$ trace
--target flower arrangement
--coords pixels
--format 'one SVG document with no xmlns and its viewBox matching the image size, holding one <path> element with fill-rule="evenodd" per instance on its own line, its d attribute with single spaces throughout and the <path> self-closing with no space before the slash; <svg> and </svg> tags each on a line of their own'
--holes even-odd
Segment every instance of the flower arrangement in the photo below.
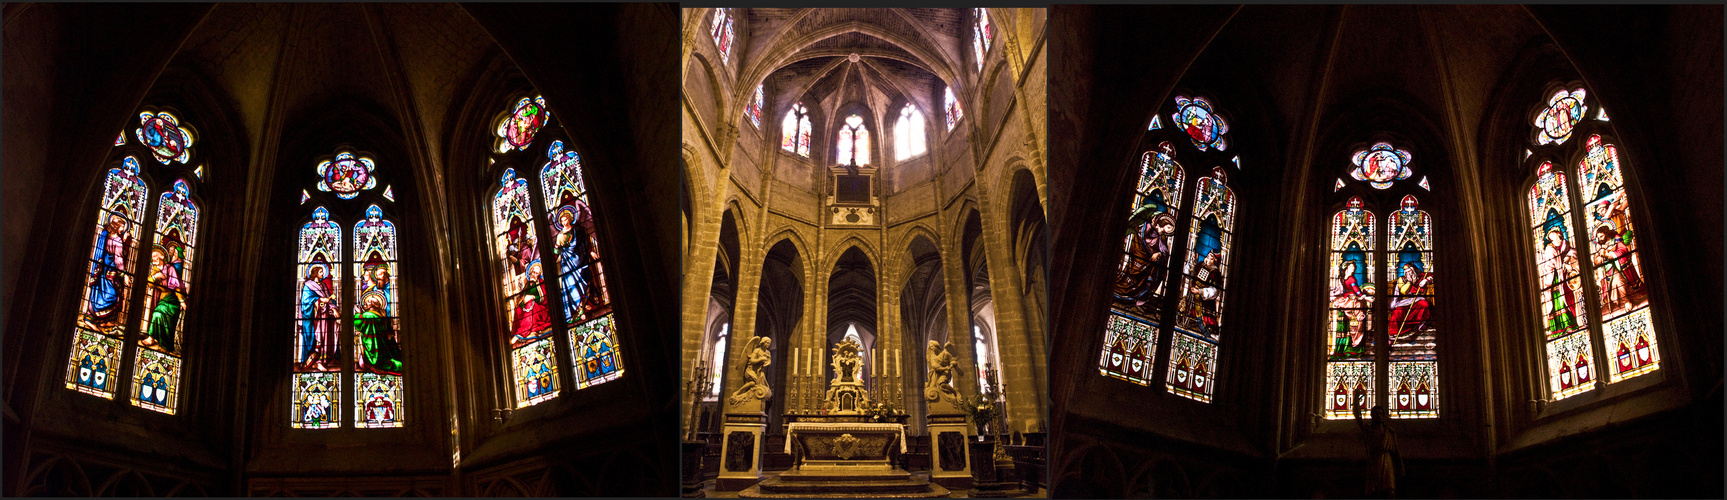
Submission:
<svg viewBox="0 0 1727 500">
<path fill-rule="evenodd" d="M 871 421 L 878 422 L 889 420 L 892 417 L 905 414 L 906 413 L 891 402 L 876 401 L 872 404 L 861 408 L 862 413 L 870 417 Z"/>
</svg>

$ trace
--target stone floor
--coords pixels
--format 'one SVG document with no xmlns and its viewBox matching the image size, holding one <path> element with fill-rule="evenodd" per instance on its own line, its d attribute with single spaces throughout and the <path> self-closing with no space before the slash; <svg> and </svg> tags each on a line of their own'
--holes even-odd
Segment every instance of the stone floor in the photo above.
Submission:
<svg viewBox="0 0 1727 500">
<path fill-rule="evenodd" d="M 714 480 L 704 481 L 703 492 L 706 498 L 738 498 L 738 492 L 734 491 L 714 491 Z M 1048 494 L 1047 490 L 1041 488 L 1036 491 L 1026 495 L 1014 498 L 1047 498 Z M 967 490 L 958 490 L 953 492 L 948 498 L 969 498 L 967 494 Z M 769 476 L 777 474 L 769 472 Z"/>
</svg>

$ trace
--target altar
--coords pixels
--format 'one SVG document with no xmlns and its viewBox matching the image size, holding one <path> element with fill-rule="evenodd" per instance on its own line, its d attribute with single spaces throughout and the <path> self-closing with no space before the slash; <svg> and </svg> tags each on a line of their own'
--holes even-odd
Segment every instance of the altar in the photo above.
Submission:
<svg viewBox="0 0 1727 500">
<path fill-rule="evenodd" d="M 773 497 L 897 497 L 923 498 L 946 497 L 951 491 L 924 476 L 914 475 L 898 467 L 898 457 L 907 451 L 905 424 L 908 415 L 884 410 L 885 406 L 871 403 L 871 395 L 862 382 L 858 342 L 849 337 L 834 347 L 833 366 L 836 374 L 824 396 L 825 408 L 815 414 L 787 413 L 785 452 L 795 457 L 791 469 L 740 491 L 738 496 L 748 498 Z"/>
<path fill-rule="evenodd" d="M 851 422 L 824 416 L 816 416 L 814 421 L 787 415 L 798 420 L 786 425 L 786 452 L 794 457 L 794 470 L 811 470 L 834 471 L 857 470 L 884 471 L 893 469 L 899 455 L 907 451 L 904 420 L 906 416 L 901 415 L 889 422 Z"/>
</svg>

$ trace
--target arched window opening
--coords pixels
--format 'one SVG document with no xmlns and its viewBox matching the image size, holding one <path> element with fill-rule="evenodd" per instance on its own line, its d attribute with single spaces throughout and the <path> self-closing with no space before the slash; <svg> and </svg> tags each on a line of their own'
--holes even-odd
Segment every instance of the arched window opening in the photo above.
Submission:
<svg viewBox="0 0 1727 500">
<path fill-rule="evenodd" d="M 1609 132 L 1604 111 L 1589 121 L 1589 109 L 1602 107 L 1581 88 L 1555 90 L 1533 117 L 1534 135 L 1524 161 L 1537 164 L 1528 195 L 1531 230 L 1537 264 L 1536 275 L 1550 398 L 1558 400 L 1659 370 L 1660 357 L 1648 294 L 1630 214 L 1632 202 L 1624 184 L 1617 147 L 1601 134 Z M 1604 358 L 1609 377 L 1603 381 L 1598 375 Z M 1575 158 L 1574 171 L 1560 166 Z M 1587 252 L 1587 260 L 1577 254 Z"/>
<path fill-rule="evenodd" d="M 925 153 L 927 149 L 926 138 L 924 132 L 924 117 L 913 104 L 908 103 L 903 107 L 894 129 L 894 137 L 896 157 L 896 161 L 903 161 Z"/>
<path fill-rule="evenodd" d="M 951 87 L 944 88 L 944 107 L 947 131 L 951 132 L 963 116 L 963 112 L 959 103 Z"/>
<path fill-rule="evenodd" d="M 983 62 L 993 40 L 993 28 L 988 17 L 987 10 L 983 8 L 974 8 L 973 17 L 974 17 L 973 36 L 974 59 L 980 73 L 983 68 Z"/>
<path fill-rule="evenodd" d="M 501 268 L 500 293 L 504 298 L 503 313 L 511 388 L 517 409 L 555 398 L 564 388 L 558 359 L 567 352 L 577 391 L 620 378 L 625 370 L 602 257 L 594 210 L 588 198 L 580 155 L 560 138 L 530 138 L 514 151 L 500 151 L 489 160 L 498 173 L 499 184 L 490 194 L 491 233 Z M 538 167 L 539 176 L 518 175 L 518 170 Z M 550 245 L 541 246 L 541 230 L 550 231 Z M 513 113 L 500 113 L 499 121 L 513 121 Z"/>
<path fill-rule="evenodd" d="M 854 114 L 847 117 L 840 129 L 836 143 L 837 149 L 836 162 L 841 165 L 870 165 L 870 139 L 868 131 L 861 116 Z"/>
<path fill-rule="evenodd" d="M 1231 252 L 1236 201 L 1222 166 L 1238 164 L 1236 159 L 1221 155 L 1227 128 L 1205 98 L 1177 96 L 1167 111 L 1176 127 L 1148 127 L 1146 141 L 1157 145 L 1142 155 L 1131 200 L 1126 208 L 1129 219 L 1121 244 L 1123 253 L 1111 285 L 1111 305 L 1105 323 L 1099 361 L 1099 374 L 1145 386 L 1157 384 L 1153 368 L 1159 358 L 1164 360 L 1163 385 L 1168 393 L 1202 402 L 1213 400 L 1217 354 L 1221 339 L 1223 300 Z M 1193 182 L 1194 195 L 1184 195 L 1188 174 L 1205 173 Z M 1181 239 L 1185 231 L 1186 252 L 1177 252 Z M 1177 160 L 1180 156 L 1197 165 L 1190 167 Z M 1184 212 L 1184 196 L 1191 196 L 1188 207 Z M 1182 270 L 1172 272 L 1179 262 Z"/>
<path fill-rule="evenodd" d="M 729 62 L 729 52 L 733 39 L 733 18 L 729 8 L 715 8 L 714 14 L 710 28 L 713 40 L 723 64 Z"/>
<path fill-rule="evenodd" d="M 91 252 L 84 275 L 79 312 L 75 319 L 66 380 L 66 388 L 110 400 L 123 388 L 131 405 L 171 415 L 179 409 L 180 379 L 183 365 L 184 333 L 201 210 L 191 191 L 201 178 L 202 165 L 192 165 L 195 131 L 171 111 L 142 111 L 132 132 L 138 142 L 130 145 L 123 130 L 113 142 L 122 158 L 104 177 Z M 150 204 L 150 177 L 174 179 Z M 129 310 L 135 298 L 141 295 L 141 312 L 135 315 Z M 147 167 L 137 159 L 141 155 L 156 161 Z M 131 386 L 121 387 L 128 373 Z M 144 273 L 144 280 L 135 280 L 136 273 Z"/>
<path fill-rule="evenodd" d="M 376 200 L 388 201 L 383 192 L 365 193 L 377 186 L 376 162 L 369 156 L 341 149 L 316 165 L 318 190 L 335 196 L 314 207 L 298 231 L 291 388 L 290 425 L 295 428 L 339 428 L 345 424 L 343 405 L 351 403 L 355 428 L 399 428 L 405 423 L 404 356 L 400 335 L 398 231 Z M 346 234 L 336 215 L 345 212 L 360 219 Z M 342 345 L 353 345 L 351 363 L 345 366 Z M 352 378 L 353 396 L 349 399 L 343 380 Z M 343 252 L 347 241 L 352 241 L 351 254 Z M 364 194 L 372 201 L 350 201 Z M 311 198 L 310 192 L 303 191 L 302 204 Z M 344 315 L 344 304 L 352 304 Z"/>
<path fill-rule="evenodd" d="M 794 103 L 785 116 L 782 122 L 782 149 L 808 158 L 810 149 L 810 134 L 811 128 L 807 109 L 800 103 Z"/>
<path fill-rule="evenodd" d="M 1172 393 L 1204 402 L 1210 402 L 1214 388 L 1218 345 L 1221 339 L 1222 316 L 1229 258 L 1232 243 L 1235 206 L 1234 192 L 1227 186 L 1223 167 L 1214 167 L 1211 176 L 1198 178 L 1189 228 L 1188 253 L 1184 270 L 1183 293 L 1176 317 L 1170 369 L 1174 376 L 1166 377 L 1166 388 Z"/>
<path fill-rule="evenodd" d="M 1412 176 L 1412 154 L 1385 141 L 1357 150 L 1350 158 L 1350 178 L 1367 183 L 1373 190 L 1349 197 L 1343 208 L 1332 216 L 1326 289 L 1328 305 L 1324 321 L 1325 382 L 1322 391 L 1325 419 L 1352 418 L 1356 409 L 1386 404 L 1392 418 L 1437 418 L 1439 403 L 1436 331 L 1432 322 L 1434 294 L 1433 221 L 1429 215 L 1407 185 L 1385 195 L 1377 194 Z M 1382 201 L 1397 200 L 1397 209 L 1382 211 L 1363 201 L 1364 196 Z M 1382 357 L 1376 346 L 1386 344 L 1389 360 Z M 1382 397 L 1377 384 L 1384 379 L 1388 392 Z M 1424 176 L 1414 187 L 1430 190 Z M 1345 186 L 1341 178 L 1334 183 L 1334 193 Z M 1381 279 L 1391 284 L 1390 289 L 1380 289 Z"/>
<path fill-rule="evenodd" d="M 713 368 L 709 371 L 711 385 L 710 392 L 703 400 L 716 401 L 721 393 L 721 386 L 725 364 L 725 357 L 729 340 L 729 332 L 730 322 L 722 324 L 710 351 L 710 363 Z"/>
</svg>

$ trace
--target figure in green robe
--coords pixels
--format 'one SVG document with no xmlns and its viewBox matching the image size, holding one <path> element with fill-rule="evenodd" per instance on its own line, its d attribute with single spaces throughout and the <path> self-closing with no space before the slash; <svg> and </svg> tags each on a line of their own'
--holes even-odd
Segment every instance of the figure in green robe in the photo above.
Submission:
<svg viewBox="0 0 1727 500">
<path fill-rule="evenodd" d="M 393 321 L 384 315 L 386 311 L 381 294 L 368 294 L 364 299 L 364 308 L 355 320 L 355 331 L 359 338 L 362 349 L 361 363 L 362 367 L 378 373 L 400 375 L 402 370 L 401 350 L 392 325 Z"/>
</svg>

